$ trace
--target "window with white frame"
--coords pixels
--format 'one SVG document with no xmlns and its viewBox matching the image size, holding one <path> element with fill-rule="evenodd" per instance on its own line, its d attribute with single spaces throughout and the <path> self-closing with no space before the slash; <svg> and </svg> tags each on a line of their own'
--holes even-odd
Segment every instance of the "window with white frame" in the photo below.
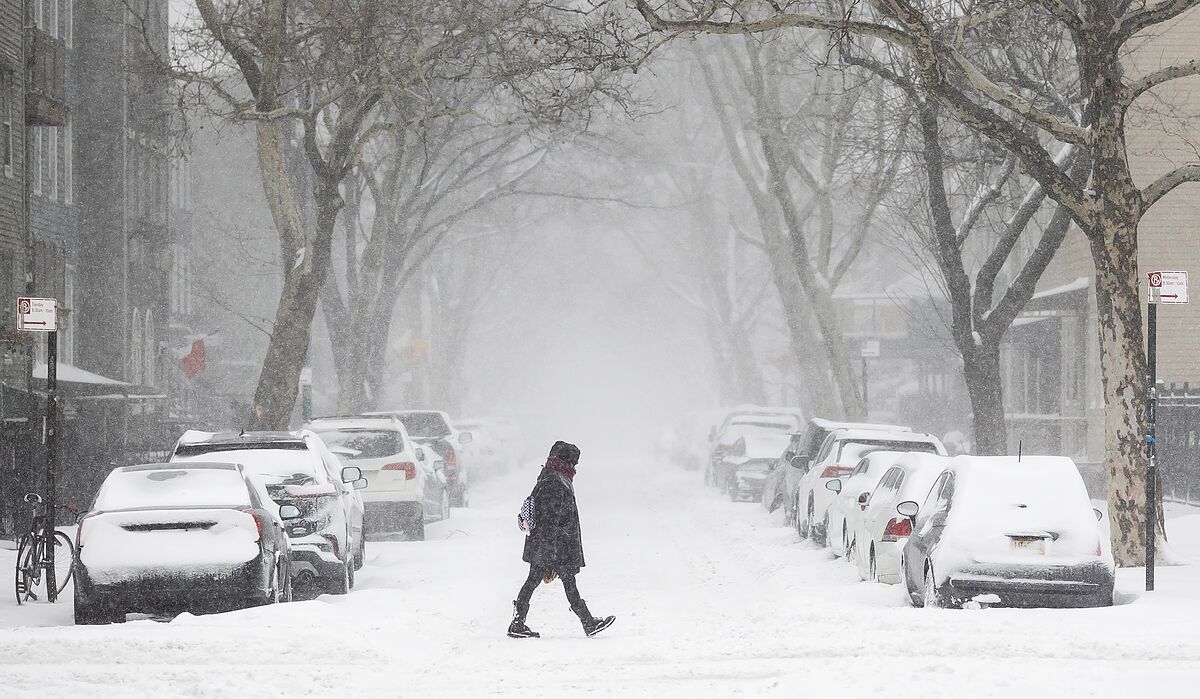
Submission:
<svg viewBox="0 0 1200 699">
<path fill-rule="evenodd" d="M 63 4 L 63 31 L 62 35 L 67 49 L 73 48 L 73 8 L 74 0 L 62 0 Z"/>
</svg>

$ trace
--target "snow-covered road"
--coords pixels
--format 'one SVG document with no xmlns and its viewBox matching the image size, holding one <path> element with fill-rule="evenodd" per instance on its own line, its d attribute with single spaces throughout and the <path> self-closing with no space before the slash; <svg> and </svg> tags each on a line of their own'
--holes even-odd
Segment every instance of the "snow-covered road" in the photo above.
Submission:
<svg viewBox="0 0 1200 699">
<path fill-rule="evenodd" d="M 494 692 L 519 696 L 848 696 L 1194 696 L 1200 683 L 1200 565 L 1159 569 L 1159 592 L 1139 595 L 1140 571 L 1122 571 L 1124 606 L 1095 610 L 923 610 L 906 608 L 899 587 L 857 582 L 853 569 L 805 543 L 754 503 L 731 504 L 700 484 L 699 475 L 636 461 L 593 463 L 585 460 L 576 481 L 588 566 L 579 577 L 581 591 L 595 614 L 617 614 L 617 625 L 595 639 L 584 638 L 556 583 L 538 589 L 528 623 L 544 637 L 520 642 L 504 637 L 512 599 L 525 573 L 514 515 L 537 475 L 535 468 L 481 484 L 473 494 L 471 510 L 456 510 L 451 521 L 430 526 L 424 543 L 373 543 L 353 594 L 206 617 L 183 616 L 168 624 L 142 620 L 109 627 L 72 627 L 69 602 L 18 608 L 8 595 L 0 597 L 0 695 L 7 696 L 308 696 L 475 696 Z M 9 585 L 12 551 L 0 551 L 0 584 Z M 1180 551 L 1200 558 L 1200 540 L 1179 541 Z M 1200 536 L 1200 515 L 1179 529 Z"/>
</svg>

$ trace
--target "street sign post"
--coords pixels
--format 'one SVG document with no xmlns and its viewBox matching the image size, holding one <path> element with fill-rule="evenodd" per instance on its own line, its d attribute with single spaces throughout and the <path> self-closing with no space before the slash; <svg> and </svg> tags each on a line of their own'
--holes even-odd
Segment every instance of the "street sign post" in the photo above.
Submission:
<svg viewBox="0 0 1200 699">
<path fill-rule="evenodd" d="M 1155 583 L 1154 576 L 1157 519 L 1157 499 L 1158 471 L 1156 461 L 1156 407 L 1157 385 L 1156 357 L 1157 331 L 1157 304 L 1188 304 L 1188 273 L 1184 271 L 1153 271 L 1148 273 L 1147 342 L 1146 354 L 1148 378 L 1147 407 L 1148 433 L 1146 437 L 1147 464 L 1145 528 L 1146 532 L 1145 579 L 1145 589 L 1152 592 Z"/>
<path fill-rule="evenodd" d="M 57 300 L 52 298 L 18 297 L 17 301 L 18 319 L 18 330 L 33 332 L 53 332 L 57 330 Z"/>
<path fill-rule="evenodd" d="M 48 602 L 57 602 L 57 589 L 54 539 L 57 512 L 56 481 L 58 456 L 57 451 L 57 371 L 58 335 L 57 300 L 52 298 L 17 297 L 17 326 L 20 331 L 47 333 L 47 394 L 44 437 L 46 449 L 46 519 L 45 540 L 51 543 L 46 549 L 47 566 L 45 571 Z"/>
</svg>

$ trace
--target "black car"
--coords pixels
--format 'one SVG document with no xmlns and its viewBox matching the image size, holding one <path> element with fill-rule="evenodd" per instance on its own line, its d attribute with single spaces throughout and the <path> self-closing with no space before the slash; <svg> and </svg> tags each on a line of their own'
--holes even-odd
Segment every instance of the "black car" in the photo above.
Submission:
<svg viewBox="0 0 1200 699">
<path fill-rule="evenodd" d="M 291 600 L 292 582 L 289 543 L 281 521 L 300 515 L 293 506 L 276 507 L 237 464 L 190 463 L 186 464 L 151 464 L 116 468 L 105 479 L 89 512 L 80 521 L 76 539 L 74 615 L 76 625 L 121 622 L 129 612 L 163 613 L 219 611 Z"/>
<path fill-rule="evenodd" d="M 938 477 L 924 502 L 907 501 L 897 504 L 897 513 L 910 519 L 912 532 L 901 550 L 901 573 L 910 601 L 916 606 L 959 607 L 973 603 L 981 606 L 1048 607 L 1108 606 L 1113 603 L 1115 565 L 1096 520 L 1103 514 L 1093 509 L 1078 469 L 1071 460 L 1063 457 L 986 457 L 962 456 L 954 458 Z"/>
</svg>

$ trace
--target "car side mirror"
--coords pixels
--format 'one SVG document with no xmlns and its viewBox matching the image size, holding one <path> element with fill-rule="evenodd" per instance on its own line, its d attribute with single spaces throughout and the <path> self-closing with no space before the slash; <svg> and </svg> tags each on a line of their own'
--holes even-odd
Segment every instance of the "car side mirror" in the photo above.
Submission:
<svg viewBox="0 0 1200 699">
<path fill-rule="evenodd" d="M 857 499 L 857 503 L 861 506 L 865 506 L 869 499 L 870 495 L 870 491 L 865 491 L 859 495 Z"/>
<path fill-rule="evenodd" d="M 341 476 L 343 483 L 354 483 L 362 478 L 362 473 L 360 468 L 353 466 L 343 467 L 341 472 Z"/>
<path fill-rule="evenodd" d="M 427 460 L 426 454 L 424 449 L 418 446 L 415 451 L 417 460 L 423 462 Z"/>
<path fill-rule="evenodd" d="M 1103 511 L 1097 508 L 1093 508 L 1094 513 L 1097 521 L 1102 521 L 1104 516 Z"/>
<path fill-rule="evenodd" d="M 352 485 L 355 490 L 360 490 L 364 489 L 368 487 L 368 479 L 360 477 L 352 482 Z"/>
<path fill-rule="evenodd" d="M 472 443 L 473 439 L 473 434 L 470 432 L 459 432 L 459 444 L 466 445 Z"/>
<path fill-rule="evenodd" d="M 826 482 L 825 487 L 829 490 L 835 493 L 840 494 L 842 489 L 842 483 L 840 479 L 836 478 Z"/>
<path fill-rule="evenodd" d="M 802 470 L 806 468 L 809 460 L 803 456 L 798 455 L 794 456 L 790 459 L 790 465 L 794 468 L 800 469 Z"/>
<path fill-rule="evenodd" d="M 279 507 L 279 518 L 285 521 L 299 518 L 301 515 L 299 508 L 293 505 L 283 505 Z"/>
<path fill-rule="evenodd" d="M 910 519 L 915 517 L 919 510 L 919 506 L 917 502 L 909 500 L 899 503 L 896 507 L 896 511 L 901 515 Z"/>
<path fill-rule="evenodd" d="M 24 502 L 29 503 L 41 503 L 42 499 L 40 495 L 36 493 L 27 493 L 24 497 Z"/>
</svg>

